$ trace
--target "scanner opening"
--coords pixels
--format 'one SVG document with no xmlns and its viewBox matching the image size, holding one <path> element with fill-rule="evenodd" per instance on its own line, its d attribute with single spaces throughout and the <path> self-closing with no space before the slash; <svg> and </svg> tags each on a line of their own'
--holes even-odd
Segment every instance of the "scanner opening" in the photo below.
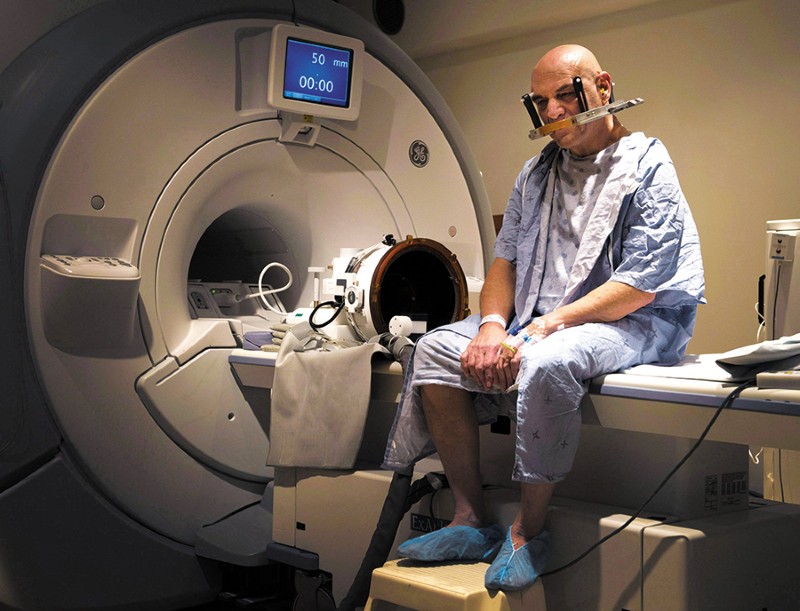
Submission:
<svg viewBox="0 0 800 611">
<path fill-rule="evenodd" d="M 304 275 L 299 273 L 294 257 L 286 241 L 269 220 L 259 213 L 246 209 L 234 209 L 223 214 L 210 224 L 197 243 L 189 264 L 188 277 L 190 309 L 194 315 L 203 316 L 204 304 L 201 299 L 205 293 L 198 293 L 195 289 L 199 286 L 206 287 L 216 303 L 217 313 L 227 316 L 238 316 L 257 313 L 253 309 L 261 309 L 256 299 L 239 303 L 231 297 L 238 292 L 255 292 L 262 269 L 268 264 L 276 262 L 288 267 L 294 279 L 290 287 L 276 296 L 287 311 L 295 308 L 299 300 Z M 283 287 L 287 281 L 287 273 L 278 267 L 273 267 L 265 272 L 262 283 L 265 287 Z"/>
<path fill-rule="evenodd" d="M 380 263 L 371 288 L 371 314 L 378 332 L 385 332 L 392 317 L 398 315 L 408 316 L 414 320 L 426 320 L 428 330 L 462 319 L 467 314 L 468 298 L 464 273 L 455 256 L 438 242 L 425 239 L 414 239 L 401 243 L 386 254 Z"/>
</svg>

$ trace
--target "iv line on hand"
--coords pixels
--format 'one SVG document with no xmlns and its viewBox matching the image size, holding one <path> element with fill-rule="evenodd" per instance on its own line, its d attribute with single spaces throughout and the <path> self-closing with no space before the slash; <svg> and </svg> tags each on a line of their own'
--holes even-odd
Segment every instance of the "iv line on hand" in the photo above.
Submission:
<svg viewBox="0 0 800 611">
<path fill-rule="evenodd" d="M 508 349 L 513 356 L 525 343 L 535 343 L 542 340 L 550 334 L 542 317 L 536 317 L 528 324 L 514 328 L 505 339 L 500 344 L 501 348 Z M 566 326 L 562 323 L 557 326 L 555 331 L 562 331 Z M 533 331 L 529 333 L 528 328 L 531 326 L 535 327 Z"/>
<path fill-rule="evenodd" d="M 540 316 L 532 320 L 530 324 L 519 329 L 515 329 L 500 343 L 501 347 L 505 348 L 514 354 L 526 343 L 533 341 L 534 343 L 546 336 L 546 329 L 544 321 Z M 536 327 L 532 335 L 528 331 L 528 326 L 532 325 Z"/>
</svg>

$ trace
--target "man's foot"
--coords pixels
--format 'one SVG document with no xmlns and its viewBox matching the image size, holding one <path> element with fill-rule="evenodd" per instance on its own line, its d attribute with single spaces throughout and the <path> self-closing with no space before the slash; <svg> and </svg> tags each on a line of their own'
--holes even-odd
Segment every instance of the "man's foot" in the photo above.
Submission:
<svg viewBox="0 0 800 611">
<path fill-rule="evenodd" d="M 505 591 L 515 591 L 524 589 L 531 586 L 542 572 L 549 558 L 549 535 L 547 531 L 543 531 L 538 535 L 516 549 L 512 540 L 511 529 L 509 529 L 508 534 L 497 556 L 485 573 L 485 584 L 488 589 L 497 589 Z"/>
<path fill-rule="evenodd" d="M 416 538 L 409 539 L 398 547 L 398 554 L 413 560 L 424 561 L 471 560 L 489 560 L 496 551 L 503 538 L 503 530 L 498 524 L 483 528 L 476 528 L 471 526 L 461 525 L 443 528 Z"/>
</svg>

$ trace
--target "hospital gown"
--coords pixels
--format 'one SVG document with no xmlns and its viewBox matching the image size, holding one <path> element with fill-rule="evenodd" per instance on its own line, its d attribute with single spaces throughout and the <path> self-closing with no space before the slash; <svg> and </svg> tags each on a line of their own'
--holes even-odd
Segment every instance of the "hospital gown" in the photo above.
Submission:
<svg viewBox="0 0 800 611">
<path fill-rule="evenodd" d="M 601 154 L 601 180 L 591 185 L 592 210 L 577 228 L 582 232 L 565 264 L 570 270 L 547 276 L 554 268 L 554 234 L 564 210 L 558 210 L 572 184 L 587 187 L 587 177 L 563 175 L 565 154 L 554 142 L 526 163 L 515 184 L 495 246 L 495 255 L 516 265 L 515 318 L 510 327 L 580 298 L 610 279 L 656 295 L 652 303 L 613 323 L 590 323 L 557 331 L 543 340 L 523 347 L 520 370 L 513 391 L 495 389 L 488 391 L 460 370 L 460 356 L 479 329 L 480 314 L 434 330 L 419 339 L 407 370 L 397 412 L 385 454 L 384 467 L 407 472 L 417 460 L 435 452 L 421 406 L 420 387 L 431 383 L 471 391 L 480 423 L 487 423 L 508 412 L 516 421 L 516 451 L 512 479 L 527 483 L 558 482 L 570 471 L 578 444 L 581 420 L 579 406 L 590 378 L 642 363 L 674 364 L 682 357 L 693 330 L 697 305 L 704 302 L 704 278 L 697 231 L 668 154 L 662 143 L 635 132 Z"/>
</svg>

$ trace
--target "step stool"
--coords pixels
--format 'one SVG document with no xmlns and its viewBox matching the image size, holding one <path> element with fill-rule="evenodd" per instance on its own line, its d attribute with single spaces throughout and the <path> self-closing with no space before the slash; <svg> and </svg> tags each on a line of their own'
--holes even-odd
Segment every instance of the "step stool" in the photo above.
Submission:
<svg viewBox="0 0 800 611">
<path fill-rule="evenodd" d="M 364 611 L 395 611 L 399 609 L 409 609 L 419 611 L 546 611 L 544 589 L 540 578 L 526 591 L 508 593 L 487 590 L 484 584 L 484 576 L 489 565 L 481 562 L 421 564 L 405 559 L 391 561 L 373 571 L 370 592 Z"/>
</svg>

